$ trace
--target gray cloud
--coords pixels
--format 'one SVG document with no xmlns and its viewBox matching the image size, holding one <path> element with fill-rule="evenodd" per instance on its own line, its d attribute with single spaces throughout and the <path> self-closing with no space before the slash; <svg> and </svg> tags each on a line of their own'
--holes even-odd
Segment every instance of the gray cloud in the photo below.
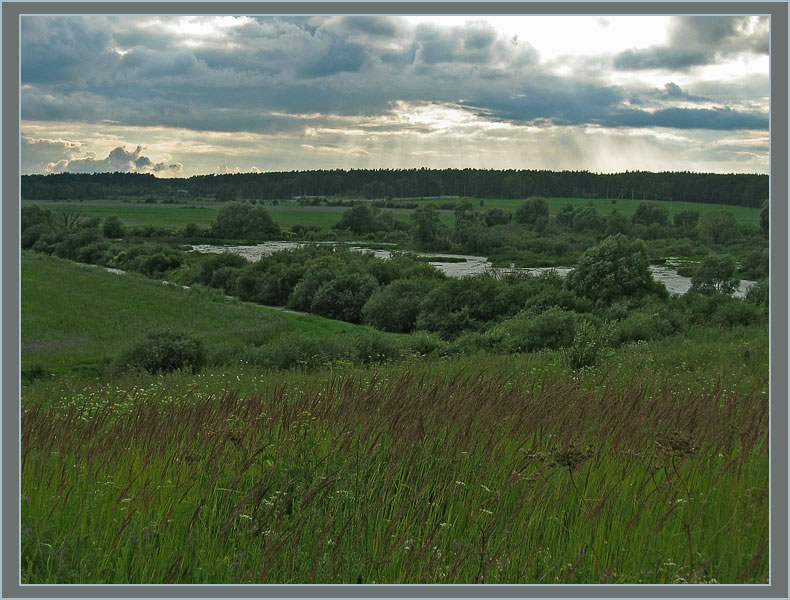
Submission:
<svg viewBox="0 0 790 600">
<path fill-rule="evenodd" d="M 669 29 L 669 45 L 654 46 L 644 49 L 630 49 L 615 55 L 613 63 L 616 69 L 627 70 L 663 69 L 668 70 L 686 70 L 693 67 L 714 63 L 724 57 L 747 53 L 768 55 L 768 44 L 769 22 L 766 18 L 708 16 L 677 16 L 672 19 Z"/>
<path fill-rule="evenodd" d="M 714 54 L 707 50 L 654 46 L 646 49 L 634 50 L 627 50 L 614 57 L 614 68 L 621 70 L 663 69 L 670 70 L 685 70 L 691 67 L 707 64 L 713 60 Z"/>
</svg>

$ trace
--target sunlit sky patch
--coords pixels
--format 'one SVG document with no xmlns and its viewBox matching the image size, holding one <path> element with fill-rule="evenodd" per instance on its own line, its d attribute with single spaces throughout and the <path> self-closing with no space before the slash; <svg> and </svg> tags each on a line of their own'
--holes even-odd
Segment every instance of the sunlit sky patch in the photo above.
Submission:
<svg viewBox="0 0 790 600">
<path fill-rule="evenodd" d="M 768 19 L 764 17 L 576 16 L 509 16 L 439 16 L 263 17 L 241 16 L 22 17 L 21 32 L 22 173 L 137 171 L 164 177 L 211 173 L 344 168 L 417 168 L 584 169 L 599 172 L 633 170 L 723 172 L 768 172 Z"/>
</svg>

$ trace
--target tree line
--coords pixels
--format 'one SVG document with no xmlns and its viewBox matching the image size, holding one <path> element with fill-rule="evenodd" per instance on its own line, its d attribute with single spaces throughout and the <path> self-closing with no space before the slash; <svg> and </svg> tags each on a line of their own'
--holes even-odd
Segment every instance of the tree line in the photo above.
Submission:
<svg viewBox="0 0 790 600">
<path fill-rule="evenodd" d="M 450 196 L 477 198 L 525 198 L 533 196 L 557 197 L 665 200 L 760 207 L 769 194 L 768 174 L 728 174 L 636 171 L 611 174 L 598 174 L 584 171 L 450 169 L 422 169 L 382 169 L 322 170 L 191 176 L 187 178 L 160 179 L 150 174 L 121 173 L 26 175 L 21 176 L 22 198 L 34 200 L 71 200 L 155 194 L 180 194 L 190 197 L 212 197 L 221 201 L 249 199 L 269 200 L 305 197 L 351 196 L 372 199 L 415 198 Z"/>
</svg>

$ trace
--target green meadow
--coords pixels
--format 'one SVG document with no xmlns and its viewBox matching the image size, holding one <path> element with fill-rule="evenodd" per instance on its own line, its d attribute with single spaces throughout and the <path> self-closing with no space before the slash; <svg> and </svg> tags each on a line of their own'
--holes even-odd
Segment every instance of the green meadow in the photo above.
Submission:
<svg viewBox="0 0 790 600">
<path fill-rule="evenodd" d="M 188 290 L 131 274 L 120 275 L 28 252 L 22 255 L 22 371 L 40 371 L 24 383 L 22 395 L 22 491 L 21 578 L 23 583 L 767 583 L 768 573 L 768 345 L 765 327 L 704 327 L 651 342 L 636 342 L 607 350 L 595 367 L 571 370 L 561 349 L 517 354 L 427 355 L 414 350 L 368 363 L 350 358 L 305 360 L 290 369 L 263 366 L 247 359 L 313 339 L 312 353 L 348 340 L 353 347 L 371 341 L 369 328 L 242 303 L 207 290 Z M 179 328 L 200 334 L 212 356 L 206 369 L 157 375 L 112 371 L 112 360 L 131 341 L 156 328 Z M 386 336 L 406 349 L 412 336 Z"/>
<path fill-rule="evenodd" d="M 34 368 L 56 373 L 77 369 L 97 370 L 107 366 L 133 341 L 152 331 L 163 328 L 189 332 L 199 336 L 210 349 L 215 360 L 221 360 L 247 346 L 276 345 L 284 335 L 301 335 L 314 337 L 350 335 L 354 332 L 367 332 L 369 328 L 306 314 L 299 314 L 242 302 L 205 288 L 184 289 L 180 286 L 150 279 L 135 273 L 116 274 L 95 267 L 24 251 L 21 264 L 22 352 L 22 373 Z"/>
</svg>

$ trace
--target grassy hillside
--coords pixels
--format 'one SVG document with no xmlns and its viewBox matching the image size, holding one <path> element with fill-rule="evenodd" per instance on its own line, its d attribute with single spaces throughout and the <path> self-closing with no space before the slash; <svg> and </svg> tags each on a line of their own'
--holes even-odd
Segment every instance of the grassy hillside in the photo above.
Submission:
<svg viewBox="0 0 790 600">
<path fill-rule="evenodd" d="M 368 328 L 316 316 L 290 313 L 238 301 L 204 289 L 185 289 L 149 279 L 135 273 L 115 274 L 98 267 L 91 267 L 35 253 L 23 252 L 21 265 L 22 372 L 36 366 L 55 372 L 82 367 L 95 367 L 110 362 L 131 342 L 142 338 L 147 332 L 168 328 L 199 335 L 214 356 L 227 355 L 247 346 L 255 347 L 275 343 L 284 336 L 299 334 L 329 337 L 369 331 Z"/>
</svg>

